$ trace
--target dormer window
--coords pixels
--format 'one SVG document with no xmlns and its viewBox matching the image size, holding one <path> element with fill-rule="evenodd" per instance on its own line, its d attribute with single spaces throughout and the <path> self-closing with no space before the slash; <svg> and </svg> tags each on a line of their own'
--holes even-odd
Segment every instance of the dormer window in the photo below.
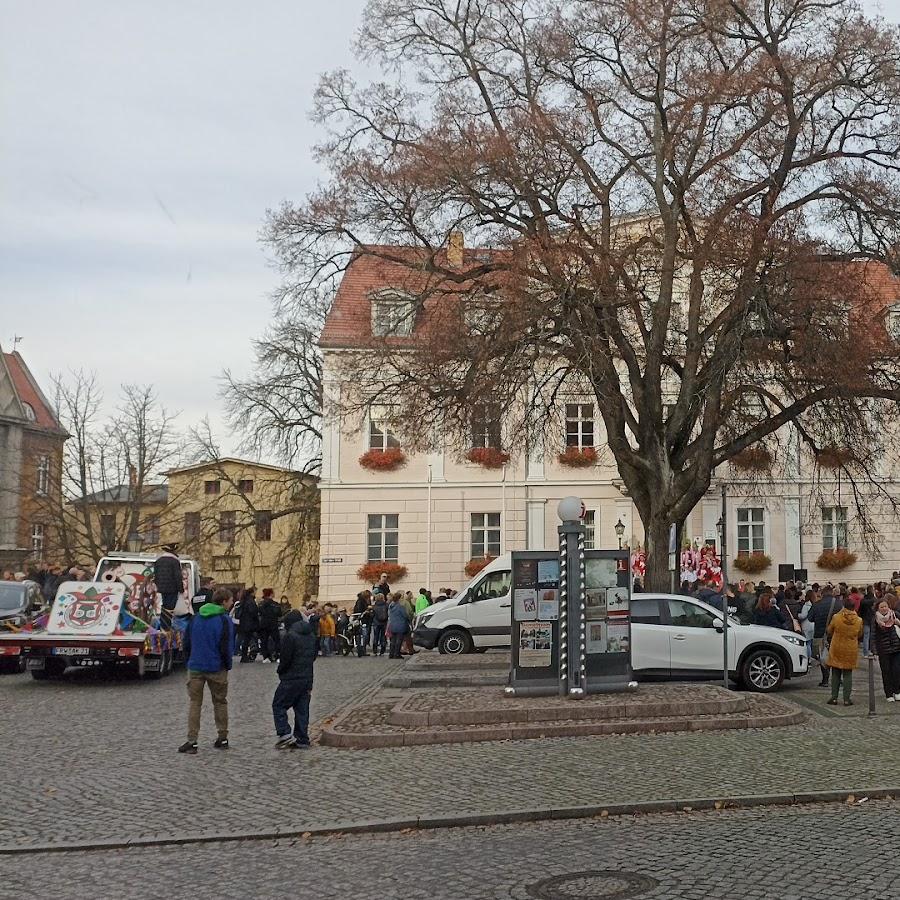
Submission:
<svg viewBox="0 0 900 900">
<path fill-rule="evenodd" d="M 891 339 L 900 342 L 900 300 L 886 309 L 885 320 L 888 333 Z"/>
<path fill-rule="evenodd" d="M 36 416 L 35 411 L 33 407 L 30 403 L 23 401 L 22 404 L 27 421 L 32 422 L 36 422 Z"/>
<path fill-rule="evenodd" d="M 500 324 L 501 311 L 499 302 L 495 300 L 483 299 L 473 299 L 465 302 L 463 314 L 466 327 L 471 333 L 479 335 L 487 335 L 493 333 Z"/>
<path fill-rule="evenodd" d="M 412 332 L 415 318 L 416 306 L 415 300 L 408 296 L 391 292 L 384 292 L 372 297 L 372 332 L 374 336 L 409 336 Z"/>
</svg>

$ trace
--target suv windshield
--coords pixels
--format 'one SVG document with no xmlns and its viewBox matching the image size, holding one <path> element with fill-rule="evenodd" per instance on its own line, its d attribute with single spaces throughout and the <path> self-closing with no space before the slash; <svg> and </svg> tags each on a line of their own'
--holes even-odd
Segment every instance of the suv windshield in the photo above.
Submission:
<svg viewBox="0 0 900 900">
<path fill-rule="evenodd" d="M 0 611 L 9 611 L 18 609 L 24 606 L 25 602 L 25 585 L 17 583 L 0 583 Z"/>
</svg>

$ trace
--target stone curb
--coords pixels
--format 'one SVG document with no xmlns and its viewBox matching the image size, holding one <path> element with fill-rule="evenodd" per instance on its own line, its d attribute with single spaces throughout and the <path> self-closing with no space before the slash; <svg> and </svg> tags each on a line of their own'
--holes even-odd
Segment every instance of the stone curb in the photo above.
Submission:
<svg viewBox="0 0 900 900">
<path fill-rule="evenodd" d="M 346 719 L 348 714 L 336 718 L 322 729 L 319 741 L 322 746 L 343 749 L 375 749 L 443 744 L 581 736 L 598 736 L 614 734 L 657 734 L 684 731 L 707 731 L 783 727 L 799 724 L 805 721 L 806 715 L 802 710 L 798 710 L 778 715 L 704 719 L 607 721 L 601 720 L 576 722 L 564 724 L 543 723 L 509 724 L 490 727 L 472 727 L 462 730 L 387 733 L 383 732 L 352 732 L 336 731 L 336 726 Z"/>
<path fill-rule="evenodd" d="M 465 674 L 430 677 L 421 672 L 408 676 L 391 676 L 384 682 L 384 686 L 393 689 L 432 688 L 457 687 L 470 688 L 504 686 L 508 684 L 509 678 L 508 673 L 493 675 L 483 674 L 473 675 Z"/>
<path fill-rule="evenodd" d="M 633 816 L 650 814 L 847 802 L 851 797 L 875 800 L 900 798 L 900 787 L 774 794 L 670 799 L 576 806 L 551 807 L 449 816 L 423 816 L 407 819 L 361 820 L 322 826 L 290 826 L 283 828 L 227 832 L 190 833 L 112 841 L 94 841 L 0 846 L 0 856 L 21 856 L 37 854 L 102 851 L 229 842 L 307 838 L 355 834 L 393 833 L 404 831 L 499 825 L 555 820 Z"/>
</svg>

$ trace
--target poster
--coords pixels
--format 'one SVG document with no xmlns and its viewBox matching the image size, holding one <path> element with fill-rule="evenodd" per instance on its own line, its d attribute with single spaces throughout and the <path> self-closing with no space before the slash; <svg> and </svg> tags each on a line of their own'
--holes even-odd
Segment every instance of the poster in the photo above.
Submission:
<svg viewBox="0 0 900 900">
<path fill-rule="evenodd" d="M 589 558 L 585 560 L 585 589 L 594 590 L 601 588 L 610 588 L 618 586 L 618 580 L 615 559 Z"/>
<path fill-rule="evenodd" d="M 527 560 L 517 560 L 514 575 L 514 588 L 536 588 L 538 581 L 538 561 L 529 559 Z"/>
<path fill-rule="evenodd" d="M 127 586 L 121 583 L 65 582 L 59 586 L 47 626 L 48 633 L 54 635 L 111 635 L 117 626 Z"/>
<path fill-rule="evenodd" d="M 611 653 L 627 653 L 629 649 L 629 626 L 627 620 L 622 621 L 610 621 L 607 625 L 607 645 L 606 652 Z"/>
<path fill-rule="evenodd" d="M 585 616 L 587 620 L 600 620 L 605 619 L 607 612 L 607 589 L 603 588 L 597 589 L 589 589 L 585 591 Z"/>
<path fill-rule="evenodd" d="M 608 588 L 606 591 L 606 599 L 607 609 L 610 614 L 623 613 L 627 613 L 629 608 L 629 592 L 627 588 L 619 587 L 614 588 Z"/>
<path fill-rule="evenodd" d="M 519 651 L 518 662 L 519 666 L 533 668 L 550 666 L 552 662 L 552 624 L 536 622 L 520 625 L 519 636 Z"/>
<path fill-rule="evenodd" d="M 587 632 L 586 653 L 605 653 L 607 648 L 607 637 L 606 632 L 607 626 L 605 621 L 589 621 L 587 624 Z"/>
<path fill-rule="evenodd" d="M 537 619 L 537 596 L 538 592 L 532 588 L 518 588 L 514 590 L 514 613 L 516 621 L 527 621 Z"/>
<path fill-rule="evenodd" d="M 538 592 L 538 619 L 543 620 L 557 620 L 559 617 L 559 593 L 558 589 L 548 588 L 541 588 Z"/>
<path fill-rule="evenodd" d="M 539 560 L 537 570 L 537 583 L 539 587 L 555 588 L 559 588 L 560 572 L 560 567 L 558 558 L 553 559 Z"/>
</svg>

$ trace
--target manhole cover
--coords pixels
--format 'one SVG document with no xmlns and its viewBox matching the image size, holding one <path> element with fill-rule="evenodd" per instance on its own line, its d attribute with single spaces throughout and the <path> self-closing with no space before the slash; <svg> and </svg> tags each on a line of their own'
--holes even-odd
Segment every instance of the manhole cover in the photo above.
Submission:
<svg viewBox="0 0 900 900">
<path fill-rule="evenodd" d="M 657 881 L 646 876 L 626 872 L 606 870 L 593 870 L 548 878 L 527 887 L 529 895 L 540 900 L 622 900 L 626 898 L 637 897 L 658 885 Z"/>
</svg>

